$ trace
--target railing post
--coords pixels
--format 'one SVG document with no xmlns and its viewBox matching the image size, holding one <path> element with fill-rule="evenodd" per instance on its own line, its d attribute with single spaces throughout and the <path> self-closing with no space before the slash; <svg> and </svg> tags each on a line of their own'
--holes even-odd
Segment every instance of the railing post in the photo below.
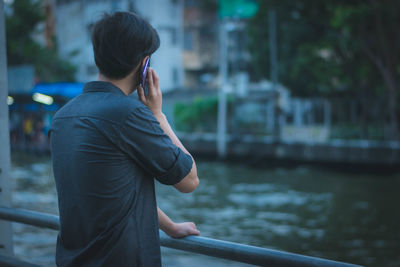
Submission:
<svg viewBox="0 0 400 267">
<path fill-rule="evenodd" d="M 11 202 L 11 188 L 10 165 L 11 164 L 10 157 L 9 128 L 8 106 L 7 102 L 8 94 L 7 69 L 6 50 L 5 22 L 4 13 L 4 1 L 0 0 L 0 204 L 3 206 L 10 206 Z M 12 231 L 11 222 L 0 220 L 0 254 L 5 255 L 12 256 L 13 252 Z"/>
</svg>

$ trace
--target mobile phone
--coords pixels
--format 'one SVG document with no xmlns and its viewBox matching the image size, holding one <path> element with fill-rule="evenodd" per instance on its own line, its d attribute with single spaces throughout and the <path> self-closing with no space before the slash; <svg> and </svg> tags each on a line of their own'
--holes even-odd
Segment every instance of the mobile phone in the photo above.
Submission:
<svg viewBox="0 0 400 267">
<path fill-rule="evenodd" d="M 146 96 L 148 93 L 148 87 L 146 81 L 148 67 L 150 67 L 150 57 L 148 57 L 143 68 L 142 74 L 142 78 L 141 85 L 144 90 Z"/>
</svg>

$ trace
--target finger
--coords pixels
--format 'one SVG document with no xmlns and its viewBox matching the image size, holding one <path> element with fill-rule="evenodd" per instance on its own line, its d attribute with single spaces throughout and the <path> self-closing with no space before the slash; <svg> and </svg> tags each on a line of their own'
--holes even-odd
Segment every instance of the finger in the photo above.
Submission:
<svg viewBox="0 0 400 267">
<path fill-rule="evenodd" d="M 137 89 L 138 96 L 141 102 L 146 103 L 146 97 L 144 91 L 144 90 L 140 84 Z"/>
<path fill-rule="evenodd" d="M 196 236 L 200 235 L 200 231 L 198 229 L 194 229 L 191 231 L 191 235 L 198 235 Z"/>
<path fill-rule="evenodd" d="M 149 84 L 148 88 L 149 90 L 148 95 L 154 96 L 156 92 L 154 84 L 153 76 L 153 72 L 151 68 L 149 68 L 148 71 L 148 86 Z"/>
<path fill-rule="evenodd" d="M 153 73 L 154 84 L 157 89 L 160 89 L 159 82 L 159 78 L 157 74 L 154 69 L 152 69 Z"/>
<path fill-rule="evenodd" d="M 196 228 L 196 224 L 192 222 L 189 224 L 191 227 L 190 234 L 195 235 L 200 235 L 200 231 Z"/>
<path fill-rule="evenodd" d="M 158 95 L 161 95 L 161 90 L 160 90 L 158 77 L 154 69 L 151 69 L 152 76 L 154 88 L 154 93 Z"/>
</svg>

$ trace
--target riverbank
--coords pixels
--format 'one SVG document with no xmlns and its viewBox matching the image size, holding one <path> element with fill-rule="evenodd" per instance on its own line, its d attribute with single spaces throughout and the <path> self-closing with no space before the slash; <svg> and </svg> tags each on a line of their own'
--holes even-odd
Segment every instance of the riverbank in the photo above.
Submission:
<svg viewBox="0 0 400 267">
<path fill-rule="evenodd" d="M 325 142 L 300 142 L 278 141 L 270 137 L 259 137 L 252 135 L 227 135 L 227 152 L 226 157 L 228 160 L 245 162 L 262 167 L 273 167 L 278 166 L 289 167 L 307 164 L 318 166 L 323 166 L 352 171 L 356 170 L 366 172 L 391 173 L 400 171 L 400 142 L 385 142 L 361 140 L 332 140 Z M 218 158 L 216 146 L 216 135 L 214 134 L 179 133 L 179 137 L 189 151 L 192 151 L 196 156 Z"/>
<path fill-rule="evenodd" d="M 331 140 L 323 142 L 278 141 L 271 137 L 266 137 L 251 135 L 227 135 L 227 151 L 225 160 L 236 162 L 237 161 L 260 167 L 296 167 L 300 165 L 310 165 L 329 168 L 337 170 L 363 172 L 386 173 L 393 173 L 400 172 L 400 142 L 388 142 L 361 140 Z M 182 142 L 188 150 L 198 158 L 211 159 L 219 159 L 217 153 L 216 134 L 210 133 L 184 133 L 180 132 L 178 135 Z M 26 152 L 36 155 L 50 155 L 50 149 L 48 143 L 39 145 L 38 144 L 20 143 L 22 144 L 11 144 L 12 151 L 21 152 Z"/>
</svg>

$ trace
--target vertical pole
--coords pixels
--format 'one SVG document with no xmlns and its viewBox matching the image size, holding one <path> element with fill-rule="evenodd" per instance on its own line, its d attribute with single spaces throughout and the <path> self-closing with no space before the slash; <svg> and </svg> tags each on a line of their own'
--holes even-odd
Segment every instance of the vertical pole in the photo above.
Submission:
<svg viewBox="0 0 400 267">
<path fill-rule="evenodd" d="M 227 67 L 228 63 L 227 58 L 227 48 L 228 50 L 227 41 L 227 32 L 225 19 L 221 21 L 219 36 L 220 40 L 220 57 L 219 66 L 220 86 L 218 96 L 218 110 L 217 133 L 217 150 L 219 158 L 226 158 L 226 112 L 227 108 L 226 99 L 227 75 Z"/>
<path fill-rule="evenodd" d="M 275 102 L 274 100 L 270 100 L 268 101 L 267 102 L 267 133 L 274 133 L 275 121 L 274 108 L 275 110 Z M 272 96 L 275 97 L 275 95 Z"/>
<path fill-rule="evenodd" d="M 6 49 L 5 29 L 4 8 L 4 2 L 0 0 L 0 205 L 5 206 L 10 206 L 11 202 L 11 189 L 10 166 L 11 165 L 10 156 L 9 130 L 8 121 L 8 107 L 7 103 L 8 91 L 7 72 Z M 13 254 L 12 231 L 11 222 L 0 220 L 0 254 L 12 256 Z"/>
<path fill-rule="evenodd" d="M 303 126 L 302 108 L 302 106 L 300 100 L 301 99 L 293 99 L 294 107 L 294 125 L 299 127 Z"/>
<path fill-rule="evenodd" d="M 270 71 L 272 86 L 273 97 L 274 113 L 274 137 L 279 140 L 280 132 L 280 116 L 281 116 L 279 112 L 275 112 L 278 106 L 278 101 L 279 95 L 276 87 L 278 82 L 278 71 L 277 48 L 276 25 L 276 11 L 274 8 L 270 9 L 268 14 L 269 18 L 269 34 L 270 56 Z"/>
<path fill-rule="evenodd" d="M 275 9 L 270 9 L 269 12 L 269 32 L 270 52 L 270 59 L 271 79 L 274 91 L 275 91 L 278 80 L 278 76 L 277 63 L 278 65 L 277 56 L 277 47 L 276 26 L 276 13 Z"/>
<path fill-rule="evenodd" d="M 324 123 L 326 128 L 330 129 L 331 125 L 331 105 L 329 101 L 330 100 L 325 100 L 324 103 Z"/>
<path fill-rule="evenodd" d="M 315 123 L 315 102 L 314 100 L 310 100 L 309 105 L 309 122 L 312 127 Z"/>
</svg>

